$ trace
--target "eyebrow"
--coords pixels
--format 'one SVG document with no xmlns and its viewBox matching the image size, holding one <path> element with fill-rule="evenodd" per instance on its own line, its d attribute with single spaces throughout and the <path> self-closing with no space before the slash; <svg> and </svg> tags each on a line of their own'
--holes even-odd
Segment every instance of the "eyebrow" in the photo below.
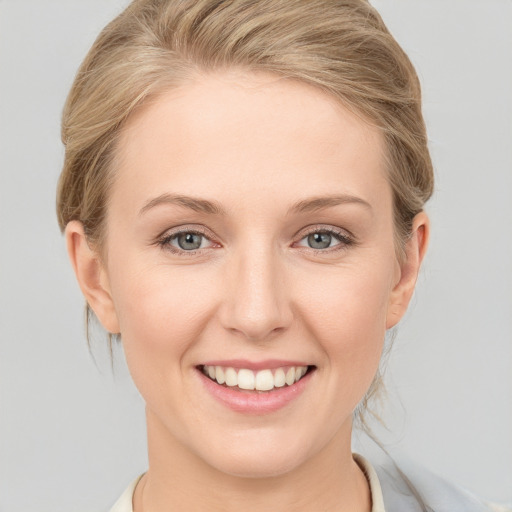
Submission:
<svg viewBox="0 0 512 512">
<path fill-rule="evenodd" d="M 147 202 L 142 208 L 139 213 L 139 215 L 143 215 L 148 211 L 160 205 L 176 205 L 202 213 L 218 215 L 225 215 L 225 210 L 216 202 L 189 196 L 188 196 L 165 193 Z"/>
<path fill-rule="evenodd" d="M 142 208 L 138 214 L 141 215 L 154 208 L 161 205 L 177 205 L 197 212 L 202 213 L 224 216 L 226 212 L 222 206 L 217 202 L 189 196 L 165 193 L 147 202 Z M 334 195 L 332 196 L 324 196 L 311 198 L 299 201 L 289 208 L 288 214 L 299 213 L 311 213 L 319 210 L 344 204 L 359 204 L 370 210 L 372 209 L 371 205 L 366 201 L 356 196 L 348 195 Z"/>
<path fill-rule="evenodd" d="M 345 204 L 359 204 L 372 211 L 372 206 L 366 201 L 359 197 L 351 195 L 333 195 L 331 196 L 324 196 L 311 198 L 299 201 L 293 205 L 289 210 L 288 213 L 311 213 L 323 209 Z"/>
</svg>

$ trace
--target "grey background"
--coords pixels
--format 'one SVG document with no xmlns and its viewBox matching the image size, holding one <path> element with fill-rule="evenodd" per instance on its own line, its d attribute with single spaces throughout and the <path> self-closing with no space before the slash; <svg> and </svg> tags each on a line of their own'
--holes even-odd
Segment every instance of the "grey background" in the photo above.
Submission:
<svg viewBox="0 0 512 512">
<path fill-rule="evenodd" d="M 374 0 L 387 23 L 416 65 L 424 87 L 425 109 L 437 178 L 436 197 L 428 206 L 434 230 L 431 245 L 411 310 L 400 329 L 388 371 L 390 405 L 386 417 L 392 433 L 378 431 L 389 448 L 404 452 L 426 466 L 486 498 L 504 502 L 512 500 L 512 6 L 511 0 Z M 90 358 L 84 337 L 82 300 L 68 261 L 54 215 L 54 194 L 63 154 L 59 138 L 59 115 L 75 70 L 101 27 L 127 3 L 121 0 L 0 0 L 0 511 L 55 512 L 106 510 L 128 483 L 146 467 L 143 403 L 128 377 L 120 350 L 112 373 L 107 354 L 100 340 L 95 345 L 96 365 Z"/>
</svg>

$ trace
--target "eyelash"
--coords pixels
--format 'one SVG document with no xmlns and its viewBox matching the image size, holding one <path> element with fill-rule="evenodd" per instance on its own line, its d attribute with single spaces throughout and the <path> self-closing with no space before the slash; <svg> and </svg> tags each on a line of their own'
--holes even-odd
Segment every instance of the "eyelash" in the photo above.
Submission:
<svg viewBox="0 0 512 512">
<path fill-rule="evenodd" d="M 165 233 L 162 237 L 157 240 L 157 245 L 164 249 L 169 251 L 174 254 L 182 256 L 192 256 L 205 249 L 199 249 L 187 251 L 182 249 L 177 248 L 171 245 L 171 241 L 183 234 L 191 234 L 200 236 L 210 241 L 212 237 L 209 234 L 202 230 L 197 228 L 191 228 L 189 229 L 181 229 L 177 231 L 170 233 Z"/>
<path fill-rule="evenodd" d="M 301 235 L 300 242 L 313 234 L 328 234 L 338 241 L 339 243 L 333 246 L 322 249 L 317 249 L 310 247 L 298 246 L 309 251 L 313 251 L 316 254 L 321 254 L 325 255 L 331 253 L 345 250 L 349 247 L 355 245 L 355 240 L 352 235 L 349 235 L 346 231 L 332 227 L 322 226 L 315 226 Z"/>
<path fill-rule="evenodd" d="M 326 254 L 343 250 L 355 244 L 355 239 L 344 231 L 331 227 L 315 226 L 315 227 L 303 233 L 300 239 L 296 243 L 300 242 L 313 234 L 326 234 L 331 236 L 340 243 L 333 246 L 322 249 L 316 249 L 311 247 L 299 246 L 300 248 L 312 251 L 316 254 Z M 192 228 L 188 229 L 181 229 L 171 233 L 167 233 L 157 240 L 156 244 L 162 248 L 182 257 L 193 256 L 205 249 L 185 250 L 172 246 L 171 242 L 181 235 L 185 234 L 189 234 L 201 236 L 211 242 L 211 238 L 209 234 L 202 230 L 197 228 Z"/>
</svg>

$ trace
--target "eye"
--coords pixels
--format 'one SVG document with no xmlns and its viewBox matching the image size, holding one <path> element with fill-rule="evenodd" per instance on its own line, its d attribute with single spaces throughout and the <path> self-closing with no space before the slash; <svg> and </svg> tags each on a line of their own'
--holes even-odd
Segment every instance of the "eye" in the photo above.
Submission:
<svg viewBox="0 0 512 512">
<path fill-rule="evenodd" d="M 205 234 L 194 230 L 184 230 L 164 235 L 158 242 L 160 246 L 174 253 L 192 253 L 196 251 L 212 247 L 215 245 Z"/>
<path fill-rule="evenodd" d="M 202 234 L 191 232 L 185 232 L 173 236 L 170 241 L 171 245 L 177 246 L 179 248 L 186 251 L 196 250 L 204 247 L 206 239 Z"/>
<path fill-rule="evenodd" d="M 316 249 L 324 249 L 330 247 L 332 242 L 333 242 L 334 238 L 330 233 L 324 232 L 318 232 L 316 233 L 312 233 L 307 236 L 307 242 L 310 247 Z"/>
<path fill-rule="evenodd" d="M 347 247 L 349 245 L 353 244 L 353 240 L 346 234 L 333 229 L 317 229 L 305 235 L 297 244 L 300 247 L 305 247 L 320 251 L 328 249 L 339 249 Z"/>
</svg>

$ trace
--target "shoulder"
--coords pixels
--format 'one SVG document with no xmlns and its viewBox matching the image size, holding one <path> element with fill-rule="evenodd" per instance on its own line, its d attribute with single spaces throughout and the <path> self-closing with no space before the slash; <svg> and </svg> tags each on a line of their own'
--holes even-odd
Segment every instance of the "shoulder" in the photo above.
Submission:
<svg viewBox="0 0 512 512">
<path fill-rule="evenodd" d="M 416 465 L 406 458 L 394 459 L 389 458 L 385 464 L 376 465 L 375 469 L 381 485 L 383 498 L 386 512 L 392 512 L 406 510 L 413 512 L 512 512 L 511 509 L 486 503 L 467 491 L 447 481 L 441 477 L 420 466 Z"/>
<path fill-rule="evenodd" d="M 127 487 L 123 493 L 110 510 L 109 512 L 133 512 L 132 502 L 133 498 L 133 494 L 136 486 L 139 481 L 143 476 L 140 475 Z"/>
</svg>

